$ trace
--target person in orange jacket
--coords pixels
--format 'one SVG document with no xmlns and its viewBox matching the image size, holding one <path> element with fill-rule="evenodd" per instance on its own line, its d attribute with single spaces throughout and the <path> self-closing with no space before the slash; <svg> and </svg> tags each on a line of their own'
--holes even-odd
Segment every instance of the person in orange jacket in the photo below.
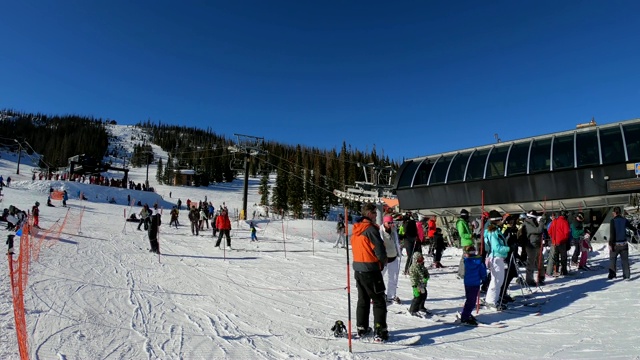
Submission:
<svg viewBox="0 0 640 360">
<path fill-rule="evenodd" d="M 361 213 L 362 219 L 353 225 L 353 234 L 351 238 L 351 243 L 353 255 L 353 267 L 358 293 L 358 297 L 356 313 L 356 325 L 359 336 L 364 336 L 374 331 L 374 342 L 383 342 L 389 339 L 386 320 L 387 314 L 385 287 L 382 272 L 387 263 L 387 255 L 385 246 L 379 232 L 379 228 L 376 224 L 376 205 L 368 203 L 363 205 Z M 369 328 L 369 316 L 371 304 L 373 304 L 374 329 Z"/>
<path fill-rule="evenodd" d="M 216 227 L 220 233 L 219 234 L 218 239 L 215 246 L 219 248 L 221 241 L 224 235 L 226 238 L 228 248 L 231 248 L 231 241 L 230 236 L 231 224 L 230 220 L 228 216 L 228 212 L 225 207 L 218 216 L 216 220 Z"/>
</svg>

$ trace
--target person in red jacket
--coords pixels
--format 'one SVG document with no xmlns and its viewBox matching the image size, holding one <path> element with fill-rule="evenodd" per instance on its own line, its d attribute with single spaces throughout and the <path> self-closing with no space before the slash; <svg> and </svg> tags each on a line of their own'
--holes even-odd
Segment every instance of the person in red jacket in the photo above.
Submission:
<svg viewBox="0 0 640 360">
<path fill-rule="evenodd" d="M 215 247 L 219 248 L 221 241 L 224 235 L 226 238 L 228 248 L 231 248 L 231 241 L 230 236 L 231 224 L 230 220 L 228 216 L 228 211 L 225 209 L 223 209 L 216 219 L 216 227 L 219 231 L 219 235 Z"/>
<path fill-rule="evenodd" d="M 553 260 L 556 265 L 560 264 L 560 275 L 567 275 L 567 254 L 571 230 L 567 218 L 567 211 L 562 211 L 558 217 L 551 224 L 548 231 L 549 235 L 551 238 L 552 244 L 555 249 L 553 253 Z M 553 275 L 557 276 L 558 274 L 556 269 Z M 557 263 L 559 259 L 561 263 Z"/>
<path fill-rule="evenodd" d="M 436 224 L 436 216 L 434 215 L 428 220 L 427 227 L 427 238 L 430 244 L 429 251 L 429 255 L 433 256 L 435 253 L 435 248 L 434 239 L 436 232 L 437 227 Z"/>
</svg>

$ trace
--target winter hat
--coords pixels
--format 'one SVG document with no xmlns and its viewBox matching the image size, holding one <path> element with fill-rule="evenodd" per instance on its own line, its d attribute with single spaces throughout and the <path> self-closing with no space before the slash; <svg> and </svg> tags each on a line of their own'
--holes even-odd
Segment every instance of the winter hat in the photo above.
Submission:
<svg viewBox="0 0 640 360">
<path fill-rule="evenodd" d="M 393 221 L 393 217 L 390 215 L 385 215 L 383 218 L 383 223 L 392 223 Z"/>
<path fill-rule="evenodd" d="M 519 215 L 520 220 L 521 219 L 525 219 L 527 216 L 527 214 L 525 213 L 523 213 Z"/>
<path fill-rule="evenodd" d="M 461 217 L 465 218 L 469 216 L 469 212 L 465 209 L 462 209 L 460 212 L 460 217 Z"/>
<path fill-rule="evenodd" d="M 496 210 L 491 210 L 489 213 L 489 217 L 490 221 L 500 221 L 503 219 L 499 212 Z"/>
<path fill-rule="evenodd" d="M 584 219 L 584 217 L 582 213 L 578 213 L 577 217 L 576 215 L 576 220 L 581 221 L 585 220 Z"/>
<path fill-rule="evenodd" d="M 537 218 L 539 215 L 535 210 L 531 210 L 527 213 L 527 217 L 532 218 Z"/>
<path fill-rule="evenodd" d="M 412 257 L 414 262 L 415 261 L 417 263 L 422 263 L 424 262 L 424 258 L 422 253 L 418 251 L 416 253 L 415 251 Z"/>
</svg>

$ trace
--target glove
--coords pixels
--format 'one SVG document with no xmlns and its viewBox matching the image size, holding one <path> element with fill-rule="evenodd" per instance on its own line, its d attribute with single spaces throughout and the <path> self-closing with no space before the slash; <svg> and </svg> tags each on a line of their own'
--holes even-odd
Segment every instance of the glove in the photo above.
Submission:
<svg viewBox="0 0 640 360">
<path fill-rule="evenodd" d="M 420 289 L 419 291 L 418 287 L 414 287 L 412 288 L 413 290 L 413 296 L 415 297 L 419 297 L 420 295 Z"/>
<path fill-rule="evenodd" d="M 427 277 L 423 278 L 423 283 L 425 284 L 429 281 L 430 277 Z"/>
</svg>

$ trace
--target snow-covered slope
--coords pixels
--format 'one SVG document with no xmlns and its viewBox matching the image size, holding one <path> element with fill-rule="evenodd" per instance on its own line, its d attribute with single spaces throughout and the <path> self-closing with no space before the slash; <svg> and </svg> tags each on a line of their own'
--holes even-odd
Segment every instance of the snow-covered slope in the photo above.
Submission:
<svg viewBox="0 0 640 360">
<path fill-rule="evenodd" d="M 262 218 L 257 221 L 259 242 L 251 243 L 247 223 L 233 221 L 232 250 L 216 248 L 210 229 L 199 236 L 191 236 L 185 211 L 180 214 L 180 228 L 169 228 L 168 211 L 164 211 L 160 237 L 161 256 L 149 253 L 146 234 L 133 223 L 124 223 L 127 195 L 150 204 L 159 201 L 166 210 L 179 199 L 203 200 L 205 196 L 217 206 L 224 202 L 233 211 L 242 205 L 242 181 L 203 188 L 155 185 L 155 175 L 149 179 L 158 194 L 67 182 L 31 181 L 30 164 L 21 164 L 21 174 L 17 176 L 15 159 L 5 152 L 0 160 L 0 174 L 14 178 L 11 188 L 4 188 L 4 208 L 12 204 L 28 210 L 36 200 L 44 205 L 49 187 L 69 189 L 73 211 L 85 208 L 80 235 L 66 235 L 42 251 L 38 262 L 32 264 L 26 298 L 30 358 L 39 359 L 364 359 L 557 358 L 568 359 L 639 358 L 640 334 L 636 329 L 639 283 L 638 248 L 631 250 L 632 281 L 607 281 L 608 252 L 603 243 L 595 243 L 591 263 L 602 268 L 575 276 L 548 280 L 548 285 L 530 296 L 547 301 L 536 316 L 530 308 L 498 313 L 482 309 L 477 318 L 486 322 L 505 321 L 507 328 L 469 328 L 448 324 L 462 307 L 464 289 L 456 274 L 460 254 L 457 249 L 447 249 L 443 262 L 448 268 L 431 271 L 427 308 L 445 316 L 438 322 L 404 315 L 412 294 L 408 278 L 401 276 L 398 293 L 404 303 L 389 306 L 388 321 L 392 333 L 403 336 L 421 335 L 421 344 L 410 347 L 355 343 L 350 355 L 346 341 L 316 339 L 305 334 L 304 328 L 329 329 L 336 319 L 347 320 L 348 311 L 346 251 L 333 249 L 335 222 Z M 0 290 L 0 359 L 18 359 L 8 276 L 3 277 Z M 46 228 L 65 216 L 66 208 L 41 206 L 41 226 Z M 250 181 L 248 204 L 258 203 L 258 178 Z M 146 168 L 131 170 L 131 178 L 138 183 L 145 180 Z M 355 318 L 357 291 L 351 278 L 351 312 Z M 82 190 L 89 199 L 81 202 L 75 195 Z M 519 296 L 522 290 L 514 283 L 511 293 Z M 127 127 L 115 127 L 127 138 Z M 1 266 L 8 272 L 6 257 Z M 106 202 L 115 196 L 116 204 Z"/>
</svg>

